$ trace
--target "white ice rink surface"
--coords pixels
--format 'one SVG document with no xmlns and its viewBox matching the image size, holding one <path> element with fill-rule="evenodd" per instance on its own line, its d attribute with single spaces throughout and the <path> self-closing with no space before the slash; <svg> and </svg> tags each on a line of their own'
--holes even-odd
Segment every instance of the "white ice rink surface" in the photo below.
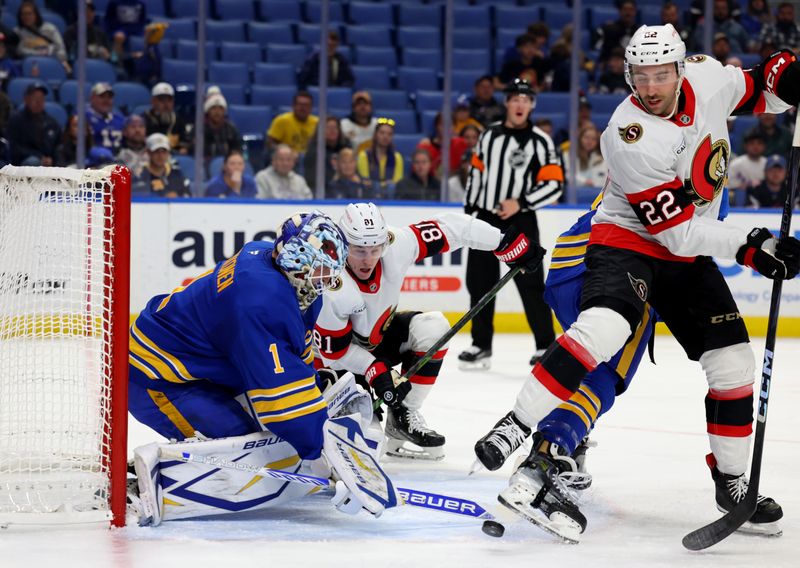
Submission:
<svg viewBox="0 0 800 568">
<path fill-rule="evenodd" d="M 703 458 L 707 451 L 703 397 L 707 389 L 698 364 L 687 361 L 675 340 L 659 335 L 656 344 L 656 367 L 645 361 L 630 390 L 601 421 L 593 437 L 599 444 L 588 453 L 588 467 L 595 479 L 581 508 L 590 522 L 580 545 L 565 545 L 523 521 L 507 527 L 505 538 L 494 539 L 481 533 L 479 521 L 408 506 L 387 511 L 380 519 L 347 516 L 333 510 L 325 496 L 313 496 L 288 508 L 206 520 L 170 522 L 156 528 L 129 527 L 119 530 L 69 530 L 48 528 L 24 531 L 0 531 L 0 567 L 118 568 L 179 567 L 395 567 L 569 567 L 590 568 L 797 567 L 800 538 L 800 492 L 797 484 L 800 459 L 797 409 L 800 403 L 800 340 L 780 340 L 776 350 L 761 489 L 784 506 L 783 537 L 770 539 L 736 534 L 707 551 L 692 554 L 681 547 L 682 535 L 718 517 L 713 498 L 713 485 Z M 463 373 L 456 370 L 456 354 L 469 343 L 469 336 L 461 334 L 453 342 L 440 379 L 423 410 L 429 424 L 448 436 L 444 462 L 388 462 L 385 467 L 398 485 L 474 499 L 490 508 L 511 472 L 509 463 L 500 472 L 466 475 L 473 460 L 471 446 L 511 405 L 528 372 L 533 340 L 525 336 L 496 336 L 492 370 L 484 373 Z M 144 426 L 131 423 L 131 447 L 155 439 Z M 759 380 L 764 340 L 754 338 Z"/>
</svg>

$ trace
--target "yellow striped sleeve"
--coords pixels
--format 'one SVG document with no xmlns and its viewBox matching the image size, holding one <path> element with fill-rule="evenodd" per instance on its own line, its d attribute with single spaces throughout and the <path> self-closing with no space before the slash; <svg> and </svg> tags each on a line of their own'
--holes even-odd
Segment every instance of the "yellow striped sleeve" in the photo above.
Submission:
<svg viewBox="0 0 800 568">
<path fill-rule="evenodd" d="M 316 386 L 294 394 L 274 399 L 263 401 L 253 400 L 253 408 L 260 415 L 270 413 L 275 413 L 296 406 L 315 401 L 322 396 L 318 388 Z"/>
<path fill-rule="evenodd" d="M 247 392 L 251 399 L 258 397 L 271 398 L 283 396 L 290 394 L 297 391 L 302 390 L 316 384 L 315 381 L 315 376 L 311 376 L 281 386 L 267 389 L 254 389 Z"/>
<path fill-rule="evenodd" d="M 557 247 L 553 249 L 552 254 L 552 258 L 572 257 L 577 256 L 584 256 L 586 252 L 587 246 L 583 245 L 584 246 L 562 247 Z"/>
<path fill-rule="evenodd" d="M 556 246 L 557 246 L 563 243 L 567 244 L 572 243 L 584 242 L 588 242 L 591 233 L 583 233 L 576 235 L 563 235 L 558 237 L 556 242 Z"/>
<path fill-rule="evenodd" d="M 129 347 L 131 352 L 135 354 L 158 370 L 162 375 L 162 377 L 172 382 L 183 382 L 197 380 L 199 379 L 192 376 L 178 358 L 158 347 L 155 343 L 142 333 L 135 321 L 132 327 Z"/>
<path fill-rule="evenodd" d="M 325 409 L 327 407 L 326 403 L 322 398 L 318 402 L 288 413 L 271 415 L 266 417 L 260 418 L 261 423 L 266 424 L 291 420 L 297 418 Z"/>
<path fill-rule="evenodd" d="M 550 270 L 554 269 L 565 268 L 574 266 L 578 265 L 582 263 L 584 259 L 580 257 L 579 259 L 575 259 L 567 261 L 555 261 L 551 263 L 549 268 Z"/>
</svg>

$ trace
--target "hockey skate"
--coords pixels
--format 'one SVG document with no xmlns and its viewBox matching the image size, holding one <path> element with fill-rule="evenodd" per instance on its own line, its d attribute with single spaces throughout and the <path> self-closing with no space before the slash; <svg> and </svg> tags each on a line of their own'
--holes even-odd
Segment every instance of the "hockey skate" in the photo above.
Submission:
<svg viewBox="0 0 800 568">
<path fill-rule="evenodd" d="M 474 449 L 479 463 L 488 470 L 494 471 L 500 468 L 512 453 L 517 450 L 531 433 L 530 428 L 519 422 L 512 411 L 498 421 L 488 433 L 476 442 Z"/>
<path fill-rule="evenodd" d="M 719 511 L 726 513 L 746 496 L 749 484 L 748 478 L 743 474 L 739 476 L 725 474 L 719 471 L 716 466 L 716 461 L 713 454 L 708 454 L 706 459 L 711 471 L 712 478 L 715 484 L 715 498 L 717 507 Z M 759 494 L 757 501 L 757 507 L 750 520 L 737 530 L 743 533 L 777 537 L 783 534 L 778 522 L 783 516 L 782 507 L 772 499 Z"/>
<path fill-rule="evenodd" d="M 534 451 L 521 465 L 510 479 L 509 486 L 499 494 L 498 501 L 521 517 L 569 543 L 578 543 L 588 523 L 585 517 L 579 510 L 575 496 L 564 484 L 560 477 L 562 472 L 560 464 L 548 454 Z"/>
<path fill-rule="evenodd" d="M 389 408 L 385 429 L 385 433 L 387 437 L 386 454 L 395 457 L 438 461 L 444 458 L 444 451 L 445 437 L 428 427 L 424 419 L 418 410 L 412 410 L 403 405 L 395 408 Z"/>
<path fill-rule="evenodd" d="M 467 371 L 480 370 L 488 370 L 491 365 L 491 360 L 492 350 L 484 349 L 473 345 L 460 353 L 458 357 L 459 364 L 459 369 Z"/>
</svg>

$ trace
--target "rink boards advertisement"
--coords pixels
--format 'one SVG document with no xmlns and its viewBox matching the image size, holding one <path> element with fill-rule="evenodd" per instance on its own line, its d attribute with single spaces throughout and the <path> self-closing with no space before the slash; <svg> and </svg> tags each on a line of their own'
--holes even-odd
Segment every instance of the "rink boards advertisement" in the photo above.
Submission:
<svg viewBox="0 0 800 568">
<path fill-rule="evenodd" d="M 170 201 L 144 199 L 133 202 L 131 252 L 132 256 L 131 311 L 136 314 L 152 296 L 170 291 L 233 255 L 246 242 L 252 240 L 273 240 L 278 224 L 293 213 L 316 207 L 337 220 L 344 210 L 345 202 L 272 202 L 254 201 L 232 202 L 217 200 Z M 469 297 L 465 283 L 466 251 L 453 251 L 431 258 L 411 267 L 404 282 L 400 303 L 400 309 L 437 310 L 445 312 L 452 322 L 469 309 Z M 764 334 L 772 286 L 771 281 L 732 261 L 717 260 L 752 334 Z M 390 227 L 400 227 L 427 219 L 444 212 L 461 212 L 462 208 L 454 204 L 388 204 L 380 206 Z M 539 211 L 538 216 L 543 247 L 550 250 L 558 234 L 570 227 L 585 209 L 565 206 L 555 206 Z M 514 332 L 527 330 L 517 289 L 511 283 L 497 295 L 496 331 Z M 781 308 L 781 334 L 800 335 L 800 279 L 784 283 Z M 753 227 L 767 227 L 777 233 L 780 225 L 781 210 L 732 212 L 725 222 L 748 230 Z"/>
</svg>

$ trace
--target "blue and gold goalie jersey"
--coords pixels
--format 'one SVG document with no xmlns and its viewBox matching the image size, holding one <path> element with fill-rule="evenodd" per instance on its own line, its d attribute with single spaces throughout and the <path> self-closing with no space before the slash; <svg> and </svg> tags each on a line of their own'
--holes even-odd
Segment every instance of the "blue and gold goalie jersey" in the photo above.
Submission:
<svg viewBox="0 0 800 568">
<path fill-rule="evenodd" d="M 326 405 L 316 384 L 311 343 L 313 326 L 321 306 L 320 298 L 304 312 L 300 312 L 294 288 L 272 261 L 273 243 L 249 242 L 234 256 L 169 294 L 153 297 L 132 325 L 130 332 L 131 411 L 135 417 L 168 437 L 190 438 L 196 431 L 213 438 L 236 435 L 267 429 L 292 444 L 302 458 L 313 459 L 318 457 L 322 443 L 322 425 L 327 417 Z"/>
</svg>

